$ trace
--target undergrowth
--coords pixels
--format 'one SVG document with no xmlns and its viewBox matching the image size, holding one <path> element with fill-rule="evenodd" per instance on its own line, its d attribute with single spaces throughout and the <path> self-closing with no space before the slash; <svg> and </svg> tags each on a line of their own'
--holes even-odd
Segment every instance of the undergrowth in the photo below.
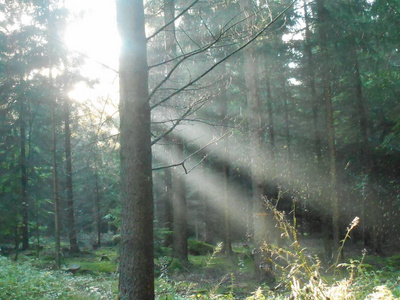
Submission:
<svg viewBox="0 0 400 300">
<path fill-rule="evenodd" d="M 393 300 L 400 299 L 400 256 L 385 258 L 367 256 L 365 251 L 359 258 L 340 263 L 340 256 L 350 233 L 359 224 L 356 217 L 349 226 L 338 251 L 338 260 L 327 270 L 322 267 L 321 260 L 298 242 L 295 219 L 292 225 L 284 214 L 269 206 L 275 217 L 277 226 L 281 233 L 282 241 L 281 246 L 264 244 L 262 250 L 268 254 L 266 263 L 272 266 L 275 279 L 273 284 L 258 284 L 254 277 L 254 271 L 251 250 L 237 247 L 231 257 L 222 255 L 222 243 L 217 245 L 210 254 L 189 257 L 189 265 L 181 266 L 179 262 L 167 256 L 157 257 L 156 264 L 158 269 L 156 281 L 156 299 L 168 300 L 201 299 L 205 300 L 218 299 L 232 300 L 236 299 L 257 300 L 271 299 L 300 300 L 337 300 L 341 299 L 352 300 L 364 299 L 369 300 Z M 30 259 L 24 258 L 17 262 L 5 257 L 0 257 L 0 300 L 51 299 L 117 299 L 117 277 L 115 272 L 117 253 L 114 248 L 101 249 L 90 256 L 65 258 L 65 262 L 78 264 L 89 272 L 73 274 L 44 267 L 46 260 Z"/>
<path fill-rule="evenodd" d="M 39 269 L 33 266 L 36 262 L 31 260 L 21 261 L 15 262 L 5 257 L 0 257 L 0 299 L 9 300 L 52 299 L 114 299 L 113 292 L 115 289 L 115 281 L 108 278 L 98 276 L 94 277 L 86 275 L 84 276 L 74 276 L 67 272 L 48 269 Z"/>
</svg>

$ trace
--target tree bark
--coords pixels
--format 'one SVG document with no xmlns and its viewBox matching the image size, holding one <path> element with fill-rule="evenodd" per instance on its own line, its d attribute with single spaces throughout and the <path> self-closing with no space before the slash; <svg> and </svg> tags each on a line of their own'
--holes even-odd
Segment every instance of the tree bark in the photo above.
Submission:
<svg viewBox="0 0 400 300">
<path fill-rule="evenodd" d="M 144 9 L 142 0 L 116 0 L 117 14 L 117 23 L 122 42 L 119 65 L 120 102 L 119 106 L 120 118 L 120 142 L 122 215 L 121 216 L 121 244 L 119 290 L 119 299 L 147 300 L 154 299 L 154 256 L 153 233 L 153 218 L 152 167 L 150 114 L 148 83 L 147 46 L 145 31 Z"/>
</svg>

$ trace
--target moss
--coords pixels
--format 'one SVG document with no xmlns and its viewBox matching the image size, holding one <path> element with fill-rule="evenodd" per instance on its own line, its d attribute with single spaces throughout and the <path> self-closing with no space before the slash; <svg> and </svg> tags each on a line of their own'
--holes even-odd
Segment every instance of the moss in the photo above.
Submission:
<svg viewBox="0 0 400 300">
<path fill-rule="evenodd" d="M 214 247 L 211 245 L 197 240 L 189 239 L 188 242 L 188 250 L 190 255 L 198 256 L 202 255 L 206 255 L 211 253 L 214 251 Z"/>
<path fill-rule="evenodd" d="M 80 259 L 75 258 L 71 259 L 65 259 L 64 264 L 68 266 L 69 265 L 79 265 L 81 266 L 80 270 L 77 274 L 88 273 L 113 273 L 116 271 L 117 267 L 117 263 L 114 261 L 100 261 L 97 259 Z"/>
<path fill-rule="evenodd" d="M 111 261 L 115 261 L 117 260 L 119 256 L 118 249 L 114 247 L 109 247 L 105 248 L 101 248 L 95 251 L 94 253 L 98 258 L 99 259 L 102 257 L 108 257 Z"/>
</svg>

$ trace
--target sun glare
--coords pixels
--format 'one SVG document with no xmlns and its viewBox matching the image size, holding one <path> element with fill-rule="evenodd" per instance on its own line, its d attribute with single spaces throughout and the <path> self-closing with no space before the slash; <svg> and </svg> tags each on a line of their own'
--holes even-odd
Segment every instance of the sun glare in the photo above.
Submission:
<svg viewBox="0 0 400 300">
<path fill-rule="evenodd" d="M 115 5 L 114 1 L 104 0 L 67 0 L 65 3 L 67 9 L 71 12 L 73 20 L 69 23 L 65 34 L 65 43 L 70 50 L 79 52 L 87 58 L 81 72 L 85 76 L 91 79 L 96 79 L 100 82 L 92 89 L 83 84 L 77 84 L 74 89 L 70 94 L 71 97 L 78 101 L 94 100 L 99 97 L 106 98 L 115 93 L 118 85 L 116 79 L 116 71 L 118 68 L 118 57 L 120 41 L 116 25 L 116 20 Z"/>
</svg>

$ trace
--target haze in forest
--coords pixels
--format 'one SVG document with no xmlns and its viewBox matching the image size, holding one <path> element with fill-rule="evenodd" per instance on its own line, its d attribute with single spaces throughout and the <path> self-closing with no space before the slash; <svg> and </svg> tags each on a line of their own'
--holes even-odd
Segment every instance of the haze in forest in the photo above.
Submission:
<svg viewBox="0 0 400 300">
<path fill-rule="evenodd" d="M 8 277 L 0 277 L 0 298 L 12 295 L 17 299 L 32 299 L 53 293 L 65 297 L 88 297 L 131 299 L 304 299 L 312 295 L 313 299 L 395 299 L 400 296 L 399 276 L 400 150 L 400 57 L 398 44 L 400 9 L 396 1 L 261 0 L 209 0 L 119 0 L 114 1 L 30 0 L 0 3 L 0 270 L 7 270 Z M 25 269 L 27 280 L 19 280 Z"/>
</svg>

